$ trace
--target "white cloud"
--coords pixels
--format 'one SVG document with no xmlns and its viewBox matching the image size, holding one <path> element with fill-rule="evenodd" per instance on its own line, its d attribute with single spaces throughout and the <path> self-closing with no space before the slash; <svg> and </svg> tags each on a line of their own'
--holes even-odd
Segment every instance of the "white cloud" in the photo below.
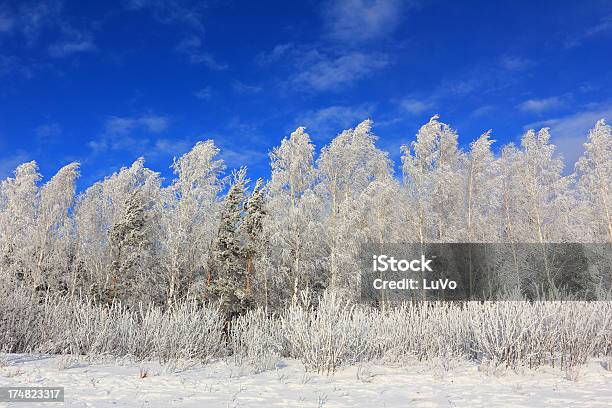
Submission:
<svg viewBox="0 0 612 408">
<path fill-rule="evenodd" d="M 516 55 L 503 55 L 500 59 L 500 65 L 505 69 L 509 71 L 523 71 L 528 68 L 534 65 L 533 61 Z"/>
<path fill-rule="evenodd" d="M 165 130 L 168 125 L 168 120 L 166 116 L 147 115 L 143 115 L 139 117 L 122 117 L 112 116 L 106 121 L 105 126 L 106 134 L 115 135 L 128 133 L 136 128 L 143 128 L 154 133 L 159 133 Z"/>
<path fill-rule="evenodd" d="M 209 99 L 212 95 L 212 91 L 210 87 L 204 87 L 195 92 L 194 91 L 194 96 L 199 99 Z"/>
<path fill-rule="evenodd" d="M 202 41 L 199 36 L 190 36 L 183 39 L 178 45 L 176 49 L 179 52 L 187 55 L 192 63 L 197 64 L 202 64 L 213 70 L 224 70 L 228 68 L 227 64 L 217 61 L 212 54 L 204 51 Z"/>
<path fill-rule="evenodd" d="M 531 123 L 523 127 L 527 129 L 545 127 L 550 127 L 551 131 L 551 140 L 557 146 L 557 150 L 563 155 L 566 165 L 566 170 L 571 171 L 574 164 L 584 151 L 583 144 L 586 142 L 589 129 L 593 128 L 596 122 L 600 119 L 612 120 L 612 105 L 605 105 L 588 110 L 557 118 Z"/>
<path fill-rule="evenodd" d="M 357 43 L 380 38 L 393 32 L 400 22 L 405 10 L 418 5 L 417 1 L 393 0 L 331 0 L 324 3 L 322 10 L 322 14 L 324 25 L 331 39 L 345 43 Z"/>
<path fill-rule="evenodd" d="M 518 106 L 522 111 L 536 113 L 540 113 L 563 106 L 564 102 L 562 98 L 558 97 L 551 97 L 547 98 L 536 99 L 530 99 L 523 102 Z"/>
<path fill-rule="evenodd" d="M 495 111 L 495 107 L 491 105 L 484 105 L 478 108 L 477 108 L 469 114 L 473 117 L 480 117 L 485 116 Z"/>
<path fill-rule="evenodd" d="M 335 57 L 324 54 L 314 50 L 297 57 L 294 61 L 295 68 L 303 69 L 291 78 L 290 82 L 305 89 L 324 90 L 333 90 L 369 76 L 375 71 L 385 67 L 388 63 L 388 57 L 384 54 L 367 54 L 360 52 L 353 52 Z"/>
<path fill-rule="evenodd" d="M 179 43 L 176 48 L 177 51 L 188 56 L 190 61 L 195 64 L 202 64 L 213 70 L 224 70 L 228 68 L 227 64 L 219 61 L 211 53 L 204 50 L 204 45 L 202 40 L 205 29 L 204 20 L 204 11 L 207 6 L 207 2 L 197 1 L 171 0 L 124 0 L 124 6 L 127 10 L 136 11 L 148 11 L 157 22 L 166 25 L 174 25 L 180 28 L 185 37 Z"/>
<path fill-rule="evenodd" d="M 222 142 L 219 146 L 220 150 L 220 158 L 224 160 L 225 164 L 231 168 L 238 168 L 242 166 L 252 166 L 267 162 L 268 156 L 264 151 L 261 151 L 249 149 L 235 149 L 226 145 Z"/>
<path fill-rule="evenodd" d="M 31 160 L 31 158 L 29 154 L 23 151 L 19 151 L 11 155 L 4 157 L 0 157 L 0 179 L 4 179 L 13 175 L 14 170 L 20 165 Z"/>
<path fill-rule="evenodd" d="M 86 52 L 95 50 L 96 48 L 93 42 L 88 38 L 69 40 L 53 44 L 49 48 L 49 54 L 53 57 L 64 57 L 72 54 Z"/>
<path fill-rule="evenodd" d="M 431 99 L 439 99 L 449 97 L 463 97 L 474 94 L 484 95 L 501 91 L 519 84 L 525 76 L 525 71 L 536 63 L 522 57 L 505 54 L 499 57 L 496 61 L 490 62 L 478 63 L 461 72 L 453 73 L 451 77 L 444 78 L 433 92 Z"/>
<path fill-rule="evenodd" d="M 297 122 L 293 127 L 305 126 L 315 138 L 323 139 L 330 138 L 341 131 L 351 127 L 370 117 L 374 110 L 374 106 L 369 104 L 364 104 L 356 106 L 347 106 L 335 105 L 315 110 L 307 111 L 298 116 Z"/>
<path fill-rule="evenodd" d="M 157 115 L 148 114 L 140 116 L 128 117 L 111 116 L 107 119 L 104 125 L 104 131 L 97 140 L 92 140 L 87 144 L 94 153 L 98 153 L 109 150 L 132 150 L 138 152 L 143 152 L 151 148 L 151 139 L 147 136 L 134 137 L 131 133 L 139 131 L 154 134 L 159 134 L 167 129 L 169 121 L 167 117 Z"/>
<path fill-rule="evenodd" d="M 204 32 L 203 15 L 203 11 L 207 4 L 205 2 L 197 1 L 167 0 L 127 0 L 123 2 L 127 9 L 132 11 L 149 10 L 152 14 L 153 18 L 163 24 L 177 24 L 199 32 Z"/>
<path fill-rule="evenodd" d="M 49 139 L 53 139 L 62 134 L 62 129 L 59 124 L 55 123 L 48 123 L 39 126 L 35 129 L 35 133 L 40 140 L 48 141 Z"/>
<path fill-rule="evenodd" d="M 564 46 L 567 48 L 572 48 L 580 46 L 583 42 L 595 36 L 601 35 L 612 32 L 612 15 L 608 15 L 600 20 L 600 22 L 586 29 L 579 33 L 569 37 L 565 39 Z"/>
<path fill-rule="evenodd" d="M 403 110 L 414 115 L 417 115 L 432 109 L 434 104 L 430 101 L 421 100 L 413 99 L 403 99 L 400 104 Z"/>
<path fill-rule="evenodd" d="M 257 93 L 263 90 L 263 88 L 259 86 L 253 85 L 249 85 L 237 80 L 233 82 L 232 87 L 234 91 L 235 92 L 241 94 L 250 94 Z"/>
<path fill-rule="evenodd" d="M 291 51 L 296 47 L 291 43 L 290 43 L 276 45 L 269 53 L 261 53 L 257 55 L 256 59 L 256 63 L 261 66 L 276 62 L 287 55 Z"/>
<path fill-rule="evenodd" d="M 70 26 L 62 14 L 63 5 L 61 1 L 46 1 L 22 3 L 15 12 L 16 21 L 15 26 L 21 33 L 25 37 L 27 45 L 31 46 L 37 42 L 43 30 Z"/>
<path fill-rule="evenodd" d="M 45 42 L 44 40 L 50 38 L 58 40 L 51 44 L 41 44 L 47 48 L 50 57 L 62 57 L 77 53 L 94 50 L 96 48 L 91 34 L 86 26 L 77 27 L 68 15 L 64 14 L 64 3 L 58 0 L 22 2 L 11 9 L 7 8 L 0 11 L 0 33 L 4 32 L 16 36 L 20 36 L 27 49 Z"/>
</svg>

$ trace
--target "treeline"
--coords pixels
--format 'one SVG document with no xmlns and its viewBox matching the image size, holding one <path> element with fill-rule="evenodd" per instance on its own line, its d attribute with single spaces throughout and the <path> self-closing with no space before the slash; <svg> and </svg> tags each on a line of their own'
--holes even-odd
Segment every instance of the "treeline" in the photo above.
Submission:
<svg viewBox="0 0 612 408">
<path fill-rule="evenodd" d="M 173 163 L 175 178 L 169 186 L 163 186 L 160 174 L 146 168 L 142 158 L 76 195 L 75 182 L 79 174 L 78 162 L 67 165 L 43 185 L 35 161 L 20 165 L 0 186 L 0 275 L 4 287 L 20 286 L 33 291 L 90 297 L 103 304 L 121 300 L 125 305 L 154 304 L 170 307 L 183 299 L 220 303 L 225 314 L 234 315 L 256 306 L 279 308 L 296 299 L 305 290 L 314 297 L 326 290 L 342 298 L 354 299 L 359 293 L 359 247 L 365 242 L 465 242 L 540 243 L 563 242 L 612 243 L 612 129 L 601 119 L 589 133 L 585 149 L 572 174 L 564 176 L 563 161 L 551 143 L 548 128 L 524 133 L 520 146 L 506 145 L 497 156 L 492 150 L 492 132 L 486 132 L 471 144 L 468 152 L 459 149 L 457 132 L 434 117 L 419 129 L 414 142 L 402 147 L 402 176 L 397 178 L 387 153 L 377 148 L 370 119 L 338 135 L 316 155 L 315 148 L 304 128 L 299 128 L 270 153 L 271 179 L 251 183 L 244 168 L 224 176 L 225 167 L 212 140 L 199 143 Z M 534 276 L 512 276 L 500 269 L 495 279 L 518 293 L 529 293 L 534 283 Z"/>
</svg>

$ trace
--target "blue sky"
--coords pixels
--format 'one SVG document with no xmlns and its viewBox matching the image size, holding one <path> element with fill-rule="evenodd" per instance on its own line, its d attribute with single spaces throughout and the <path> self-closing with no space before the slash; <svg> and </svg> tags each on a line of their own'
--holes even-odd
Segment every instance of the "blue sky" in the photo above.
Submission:
<svg viewBox="0 0 612 408">
<path fill-rule="evenodd" d="M 319 149 L 337 133 L 367 118 L 373 118 L 380 145 L 398 161 L 400 145 L 412 141 L 416 130 L 435 113 L 458 130 L 463 147 L 491 127 L 498 146 L 517 139 L 527 127 L 551 126 L 554 141 L 569 161 L 576 159 L 588 128 L 602 117 L 612 121 L 612 3 L 608 1 L 458 1 L 380 0 L 281 1 L 224 1 L 136 0 L 92 2 L 44 1 L 0 2 L 0 177 L 7 177 L 19 162 L 37 160 L 46 178 L 72 159 L 82 162 L 81 188 L 144 155 L 148 165 L 170 179 L 172 158 L 187 151 L 197 140 L 214 138 L 230 168 L 246 164 L 252 178 L 269 175 L 268 152 L 299 125 L 305 126 Z"/>
</svg>

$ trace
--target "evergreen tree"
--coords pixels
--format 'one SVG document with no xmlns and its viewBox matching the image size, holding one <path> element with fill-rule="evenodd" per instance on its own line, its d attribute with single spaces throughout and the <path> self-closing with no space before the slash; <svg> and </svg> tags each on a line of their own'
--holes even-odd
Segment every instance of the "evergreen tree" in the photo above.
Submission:
<svg viewBox="0 0 612 408">
<path fill-rule="evenodd" d="M 261 280 L 256 274 L 256 260 L 261 254 L 263 243 L 263 222 L 265 214 L 264 203 L 264 188 L 263 181 L 260 177 L 256 182 L 251 194 L 245 202 L 244 207 L 245 216 L 242 226 L 244 231 L 245 241 L 243 253 L 246 259 L 245 291 L 248 296 L 255 292 L 263 294 L 264 305 L 268 303 L 266 301 L 267 293 L 267 280 L 265 276 Z M 263 288 L 253 289 L 253 281 L 262 280 Z"/>
<path fill-rule="evenodd" d="M 241 245 L 239 230 L 246 183 L 246 169 L 242 168 L 233 174 L 233 182 L 223 202 L 218 232 L 212 246 L 209 265 L 208 289 L 212 300 L 219 302 L 222 309 L 228 317 L 240 314 L 248 305 L 250 299 L 245 289 L 246 279 L 246 264 Z"/>
<path fill-rule="evenodd" d="M 117 298 L 124 300 L 139 296 L 131 289 L 139 280 L 143 279 L 142 271 L 150 265 L 150 251 L 152 247 L 148 234 L 148 221 L 141 189 L 136 189 L 127 200 L 123 217 L 110 228 L 109 238 L 112 262 L 111 266 L 112 272 L 111 283 L 108 295 L 108 301 Z"/>
</svg>

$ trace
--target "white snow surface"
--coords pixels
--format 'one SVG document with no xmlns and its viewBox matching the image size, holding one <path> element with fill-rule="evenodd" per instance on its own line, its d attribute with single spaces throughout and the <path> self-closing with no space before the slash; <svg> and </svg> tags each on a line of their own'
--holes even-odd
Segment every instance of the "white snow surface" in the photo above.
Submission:
<svg viewBox="0 0 612 408">
<path fill-rule="evenodd" d="M 552 367 L 516 370 L 486 370 L 466 361 L 412 362 L 394 366 L 369 363 L 343 368 L 331 376 L 305 372 L 301 363 L 295 360 L 281 360 L 276 365 L 276 369 L 254 374 L 228 360 L 205 364 L 184 362 L 176 364 L 161 364 L 157 362 L 136 362 L 125 359 L 87 359 L 83 357 L 15 354 L 0 354 L 0 386 L 65 386 L 65 403 L 0 403 L 0 406 L 33 407 L 240 407 L 540 407 L 612 407 L 612 372 L 605 369 L 606 363 L 595 358 L 580 369 L 577 379 L 568 379 L 567 373 Z"/>
</svg>

